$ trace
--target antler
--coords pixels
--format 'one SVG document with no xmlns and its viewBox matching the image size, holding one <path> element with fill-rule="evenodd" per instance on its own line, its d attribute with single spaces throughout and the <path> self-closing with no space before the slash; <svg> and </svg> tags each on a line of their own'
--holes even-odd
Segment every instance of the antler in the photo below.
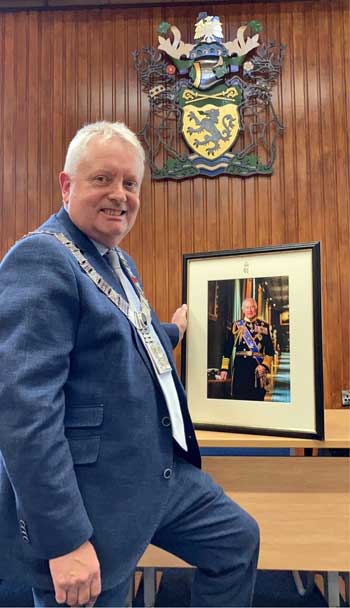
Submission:
<svg viewBox="0 0 350 608">
<path fill-rule="evenodd" d="M 165 38 L 159 35 L 158 38 L 159 44 L 158 49 L 162 50 L 168 54 L 171 57 L 178 59 L 184 55 L 189 58 L 189 54 L 195 45 L 193 44 L 188 44 L 181 41 L 181 34 L 179 30 L 176 26 L 171 26 L 170 30 L 173 35 L 173 42 L 171 42 L 170 38 Z"/>
<path fill-rule="evenodd" d="M 244 33 L 247 27 L 248 26 L 241 26 L 237 31 L 237 36 L 235 40 L 223 44 L 228 51 L 230 56 L 235 53 L 239 56 L 245 55 L 251 50 L 259 46 L 259 42 L 258 41 L 259 35 L 258 33 L 251 37 L 248 36 L 247 40 L 244 39 Z"/>
</svg>

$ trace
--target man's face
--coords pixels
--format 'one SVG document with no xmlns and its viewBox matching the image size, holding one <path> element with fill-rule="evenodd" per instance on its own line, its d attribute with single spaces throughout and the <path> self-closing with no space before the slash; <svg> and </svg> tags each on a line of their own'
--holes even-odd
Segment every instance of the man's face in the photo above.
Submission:
<svg viewBox="0 0 350 608">
<path fill-rule="evenodd" d="M 132 145 L 116 137 L 106 141 L 96 136 L 88 144 L 86 152 L 75 168 L 74 176 L 62 171 L 59 176 L 63 200 L 69 215 L 74 224 L 88 236 L 110 248 L 116 246 L 134 225 L 140 205 L 139 195 L 143 174 L 143 164 Z"/>
<path fill-rule="evenodd" d="M 251 319 L 255 318 L 257 311 L 257 307 L 256 303 L 254 299 L 247 299 L 242 307 L 243 315 L 245 317 L 249 319 Z"/>
</svg>

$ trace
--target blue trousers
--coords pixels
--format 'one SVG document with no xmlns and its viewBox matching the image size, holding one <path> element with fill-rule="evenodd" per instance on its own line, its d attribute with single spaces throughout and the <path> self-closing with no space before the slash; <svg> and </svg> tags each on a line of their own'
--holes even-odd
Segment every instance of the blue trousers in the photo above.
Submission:
<svg viewBox="0 0 350 608">
<path fill-rule="evenodd" d="M 255 520 L 224 493 L 205 472 L 201 471 L 176 456 L 170 482 L 171 489 L 165 514 L 151 541 L 151 543 L 176 555 L 197 568 L 194 577 L 191 596 L 191 606 L 200 607 L 247 607 L 251 606 L 256 574 L 259 546 L 259 531 Z M 102 592 L 95 605 L 114 608 L 124 605 L 129 582 L 128 580 L 117 587 Z M 35 606 L 57 606 L 52 592 L 33 589 Z"/>
</svg>

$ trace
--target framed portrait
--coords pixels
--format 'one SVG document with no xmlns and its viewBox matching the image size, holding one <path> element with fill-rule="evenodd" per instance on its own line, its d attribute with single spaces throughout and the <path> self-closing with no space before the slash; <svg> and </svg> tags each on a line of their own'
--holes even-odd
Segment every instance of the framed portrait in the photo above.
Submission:
<svg viewBox="0 0 350 608">
<path fill-rule="evenodd" d="M 185 254 L 183 258 L 183 302 L 188 303 L 188 327 L 182 346 L 182 380 L 186 388 L 191 416 L 196 428 L 203 429 L 320 439 L 324 438 L 320 265 L 320 243 L 314 242 L 238 250 Z"/>
</svg>

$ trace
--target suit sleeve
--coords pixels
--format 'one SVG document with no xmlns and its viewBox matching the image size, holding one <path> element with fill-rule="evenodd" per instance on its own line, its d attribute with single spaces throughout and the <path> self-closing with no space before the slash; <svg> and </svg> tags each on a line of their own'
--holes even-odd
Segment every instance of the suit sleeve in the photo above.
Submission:
<svg viewBox="0 0 350 608">
<path fill-rule="evenodd" d="M 161 323 L 162 327 L 166 333 L 171 342 L 172 348 L 176 347 L 179 341 L 179 330 L 178 326 L 174 323 Z"/>
<path fill-rule="evenodd" d="M 80 305 L 75 274 L 67 252 L 53 237 L 36 235 L 18 242 L 0 265 L 0 359 L 2 363 L 0 371 L 0 448 L 4 462 L 16 499 L 18 522 L 24 522 L 29 539 L 28 548 L 37 558 L 48 559 L 70 552 L 90 538 L 93 532 L 79 489 L 68 444 L 64 432 L 65 397 L 64 388 L 69 372 L 70 354 L 74 348 Z"/>
<path fill-rule="evenodd" d="M 232 324 L 230 331 L 227 334 L 224 345 L 223 353 L 221 361 L 221 365 L 220 370 L 223 371 L 229 371 L 230 361 L 231 356 L 233 347 L 234 345 L 234 336 L 233 332 L 235 331 L 235 324 Z"/>
<path fill-rule="evenodd" d="M 274 354 L 274 350 L 270 332 L 269 326 L 267 326 L 267 335 L 265 336 L 264 343 L 264 357 L 262 363 L 263 367 L 264 366 L 268 372 L 270 372 Z"/>
</svg>

